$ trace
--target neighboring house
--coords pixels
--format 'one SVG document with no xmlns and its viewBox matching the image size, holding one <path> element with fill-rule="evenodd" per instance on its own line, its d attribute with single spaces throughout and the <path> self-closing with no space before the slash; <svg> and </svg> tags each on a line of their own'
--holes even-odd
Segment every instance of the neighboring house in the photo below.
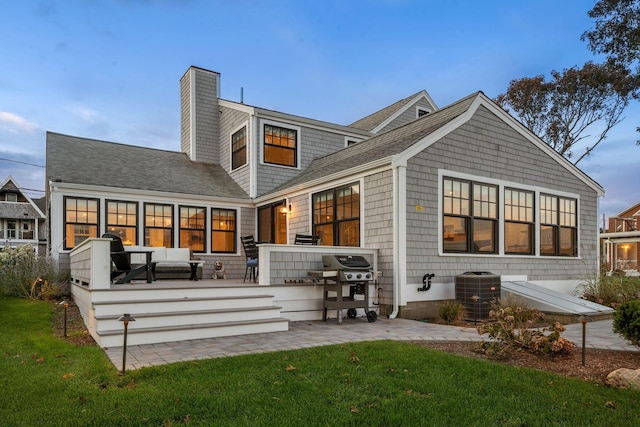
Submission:
<svg viewBox="0 0 640 427">
<path fill-rule="evenodd" d="M 599 263 L 597 217 L 598 197 L 604 194 L 602 187 L 567 161 L 481 92 L 474 93 L 440 110 L 424 90 L 346 126 L 315 120 L 218 98 L 220 74 L 191 66 L 181 80 L 182 139 L 180 152 L 156 150 L 47 132 L 47 191 L 52 255 L 68 266 L 70 251 L 83 240 L 107 232 L 119 234 L 128 245 L 187 247 L 206 261 L 205 275 L 212 273 L 214 259 L 224 261 L 228 276 L 242 278 L 246 265 L 239 237 L 253 233 L 259 242 L 292 246 L 296 233 L 317 234 L 325 246 L 348 246 L 377 250 L 380 312 L 410 318 L 422 317 L 438 301 L 454 298 L 454 276 L 469 271 L 489 271 L 507 279 L 528 281 L 569 293 L 581 279 L 597 273 Z M 267 284 L 281 285 L 284 279 L 273 272 L 259 276 Z M 426 273 L 436 274 L 429 292 L 418 291 Z"/>
<path fill-rule="evenodd" d="M 46 255 L 45 213 L 41 206 L 22 191 L 20 187 L 13 177 L 10 176 L 4 180 L 0 186 L 0 247 L 8 246 L 13 247 L 26 244 L 32 246 L 37 255 Z"/>
<path fill-rule="evenodd" d="M 612 272 L 616 270 L 623 271 L 628 275 L 632 275 L 637 276 L 640 271 L 640 254 L 638 250 L 638 244 L 640 241 L 640 202 L 609 218 L 607 230 L 600 235 L 603 250 L 602 251 L 603 259 L 607 267 L 608 271 Z"/>
</svg>

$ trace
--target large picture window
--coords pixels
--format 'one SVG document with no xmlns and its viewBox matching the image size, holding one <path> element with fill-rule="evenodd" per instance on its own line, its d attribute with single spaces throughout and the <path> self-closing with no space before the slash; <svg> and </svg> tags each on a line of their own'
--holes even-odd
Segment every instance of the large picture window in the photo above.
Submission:
<svg viewBox="0 0 640 427">
<path fill-rule="evenodd" d="M 289 129 L 272 125 L 264 124 L 264 154 L 263 158 L 265 163 L 295 167 L 297 167 L 297 131 L 293 129 Z"/>
<path fill-rule="evenodd" d="M 474 253 L 480 253 L 493 254 L 497 253 L 497 230 L 498 208 L 497 186 L 449 178 L 445 178 L 443 182 L 443 248 L 445 252 Z"/>
<path fill-rule="evenodd" d="M 107 232 L 119 236 L 122 240 L 124 245 L 137 245 L 137 210 L 138 204 L 134 202 L 116 201 L 107 201 L 107 225 Z"/>
<path fill-rule="evenodd" d="M 206 244 L 205 235 L 206 213 L 206 209 L 202 207 L 190 207 L 180 206 L 180 217 L 179 248 L 188 248 L 195 252 L 204 252 Z"/>
<path fill-rule="evenodd" d="M 173 247 L 173 206 L 161 204 L 145 204 L 145 226 L 144 230 L 145 238 L 144 246 L 157 247 L 165 247 L 169 248 Z"/>
<path fill-rule="evenodd" d="M 360 246 L 360 198 L 359 183 L 345 186 L 313 194 L 313 226 L 314 234 L 319 236 L 322 245 L 333 246 Z"/>
<path fill-rule="evenodd" d="M 65 238 L 64 249 L 71 249 L 88 238 L 93 238 L 98 237 L 99 211 L 99 199 L 76 198 L 67 197 L 64 199 L 65 221 Z"/>
<path fill-rule="evenodd" d="M 505 248 L 505 253 L 510 254 L 523 254 L 532 255 L 534 252 L 534 193 L 532 192 L 506 188 L 504 192 L 504 204 L 505 230 L 504 234 Z"/>
<path fill-rule="evenodd" d="M 240 167 L 246 164 L 247 160 L 247 153 L 246 149 L 247 137 L 247 130 L 246 125 L 239 130 L 233 134 L 231 138 L 232 152 L 232 170 Z"/>
<path fill-rule="evenodd" d="M 236 211 L 228 209 L 219 209 L 213 208 L 211 211 L 211 220 L 212 224 L 211 228 L 212 232 L 211 241 L 211 251 L 221 253 L 235 253 L 236 249 Z"/>
<path fill-rule="evenodd" d="M 544 194 L 540 196 L 540 254 L 551 256 L 577 256 L 577 201 L 573 199 Z"/>
</svg>

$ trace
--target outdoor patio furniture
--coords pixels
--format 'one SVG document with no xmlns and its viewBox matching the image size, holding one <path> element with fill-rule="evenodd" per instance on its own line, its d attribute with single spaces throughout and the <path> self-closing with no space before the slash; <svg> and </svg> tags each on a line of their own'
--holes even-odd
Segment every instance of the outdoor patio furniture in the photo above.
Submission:
<svg viewBox="0 0 640 427">
<path fill-rule="evenodd" d="M 242 244 L 246 255 L 246 268 L 243 284 L 246 280 L 248 272 L 251 280 L 251 277 L 255 283 L 257 279 L 258 267 L 258 248 L 255 241 L 253 235 L 241 237 Z"/>
<path fill-rule="evenodd" d="M 298 245 L 318 245 L 320 240 L 320 237 L 316 235 L 299 234 L 295 234 L 295 244 Z"/>
<path fill-rule="evenodd" d="M 148 250 L 144 251 L 126 251 L 120 237 L 116 235 L 105 233 L 101 237 L 111 239 L 110 248 L 110 255 L 114 268 L 111 272 L 111 281 L 116 284 L 129 283 L 141 273 L 146 271 L 146 279 L 147 283 L 152 283 L 152 251 Z M 146 264 L 132 266 L 130 256 L 134 253 L 142 253 L 146 255 Z"/>
</svg>

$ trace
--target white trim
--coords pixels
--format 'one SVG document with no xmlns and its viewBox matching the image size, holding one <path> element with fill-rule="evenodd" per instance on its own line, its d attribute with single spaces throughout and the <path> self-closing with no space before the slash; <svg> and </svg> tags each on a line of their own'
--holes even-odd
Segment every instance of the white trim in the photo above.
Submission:
<svg viewBox="0 0 640 427">
<path fill-rule="evenodd" d="M 426 108 L 416 105 L 416 119 L 420 118 L 432 113 L 433 111 L 427 108 Z M 421 116 L 420 117 L 420 112 L 423 111 L 426 113 Z"/>
<path fill-rule="evenodd" d="M 248 150 L 248 161 L 250 166 L 249 187 L 249 197 L 252 199 L 257 196 L 257 164 L 256 157 L 258 157 L 258 151 L 260 144 L 258 143 L 259 133 L 258 119 L 255 115 L 251 117 L 250 125 L 251 123 L 251 133 L 250 144 Z"/>
<path fill-rule="evenodd" d="M 547 259 L 581 259 L 581 227 L 580 220 L 582 216 L 580 206 L 581 199 L 579 194 L 530 185 L 522 184 L 509 181 L 442 169 L 438 169 L 438 216 L 437 220 L 438 238 L 438 256 L 452 257 L 524 258 Z M 499 206 L 498 229 L 498 254 L 461 253 L 444 253 L 442 237 L 443 233 L 442 225 L 443 211 L 442 207 L 443 193 L 443 181 L 444 177 L 462 179 L 474 182 L 498 186 L 498 202 Z M 577 215 L 576 219 L 577 239 L 577 256 L 573 257 L 563 256 L 550 256 L 540 255 L 540 215 L 539 210 L 541 194 L 574 199 L 576 200 Z M 504 191 L 506 187 L 515 190 L 529 191 L 534 193 L 534 230 L 535 240 L 534 255 L 506 254 L 504 250 L 504 234 L 505 225 L 504 210 Z"/>
<path fill-rule="evenodd" d="M 40 219 L 45 219 L 46 216 L 30 197 L 25 193 L 22 190 L 20 186 L 16 180 L 10 175 L 0 184 L 0 188 L 2 188 L 11 181 L 16 188 L 20 193 L 36 211 L 40 215 Z M 37 218 L 36 220 L 36 228 L 37 226 Z M 14 202 L 17 203 L 24 203 L 22 202 Z M 13 203 L 12 201 L 8 203 Z"/>
<path fill-rule="evenodd" d="M 407 102 L 404 106 L 400 108 L 393 114 L 386 119 L 371 130 L 371 133 L 377 134 L 381 130 L 383 129 L 394 120 L 409 109 L 409 108 L 417 103 L 420 99 L 424 99 L 431 105 L 433 110 L 438 110 L 435 104 L 429 95 L 424 89 L 413 98 Z"/>
<path fill-rule="evenodd" d="M 249 164 L 249 142 L 250 138 L 249 127 L 249 120 L 246 120 L 231 130 L 228 137 L 228 142 L 230 150 L 229 153 L 229 173 L 232 173 L 241 170 Z M 242 165 L 234 169 L 233 166 L 233 135 L 244 127 L 246 127 L 245 136 L 245 163 Z"/>
<path fill-rule="evenodd" d="M 344 147 L 346 147 L 350 146 L 349 143 L 349 142 L 353 142 L 354 143 L 350 145 L 354 145 L 363 141 L 365 139 L 363 138 L 357 138 L 345 135 L 344 138 Z"/>
<path fill-rule="evenodd" d="M 288 123 L 275 121 L 264 119 L 259 119 L 259 128 L 258 132 L 259 138 L 259 158 L 260 164 L 265 166 L 285 168 L 291 170 L 301 170 L 301 127 L 292 125 Z M 264 143 L 265 139 L 264 130 L 264 125 L 269 125 L 296 131 L 296 166 L 292 166 L 269 163 L 264 162 Z"/>
</svg>

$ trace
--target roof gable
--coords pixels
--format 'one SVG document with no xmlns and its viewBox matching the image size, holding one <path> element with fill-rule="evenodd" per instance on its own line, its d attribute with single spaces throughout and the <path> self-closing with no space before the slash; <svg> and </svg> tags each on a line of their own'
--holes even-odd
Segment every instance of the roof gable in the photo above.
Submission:
<svg viewBox="0 0 640 427">
<path fill-rule="evenodd" d="M 640 216 L 640 202 L 637 203 L 629 207 L 617 214 L 611 217 L 614 218 L 627 218 L 631 217 Z"/>
<path fill-rule="evenodd" d="M 43 211 L 27 194 L 23 192 L 18 184 L 11 175 L 4 180 L 0 186 L 0 193 L 12 192 L 13 193 L 18 193 L 28 202 L 5 202 L 4 200 L 0 200 L 0 218 L 23 219 L 42 219 L 46 217 Z"/>
<path fill-rule="evenodd" d="M 389 165 L 406 165 L 407 161 L 471 119 L 480 106 L 483 106 L 552 159 L 600 195 L 604 195 L 604 189 L 596 182 L 554 150 L 481 92 L 476 92 L 437 111 L 407 124 L 313 161 L 309 167 L 299 175 L 278 188 L 277 191 L 296 186 L 302 186 L 316 180 L 329 180 L 338 174 L 364 168 L 367 164 L 379 166 L 381 160 L 387 159 Z"/>
<path fill-rule="evenodd" d="M 351 127 L 368 131 L 373 133 L 377 133 L 397 117 L 404 112 L 415 105 L 419 100 L 425 99 L 434 111 L 437 110 L 436 104 L 425 90 L 422 90 L 410 96 L 400 100 L 395 103 L 373 113 L 349 125 Z"/>
</svg>

